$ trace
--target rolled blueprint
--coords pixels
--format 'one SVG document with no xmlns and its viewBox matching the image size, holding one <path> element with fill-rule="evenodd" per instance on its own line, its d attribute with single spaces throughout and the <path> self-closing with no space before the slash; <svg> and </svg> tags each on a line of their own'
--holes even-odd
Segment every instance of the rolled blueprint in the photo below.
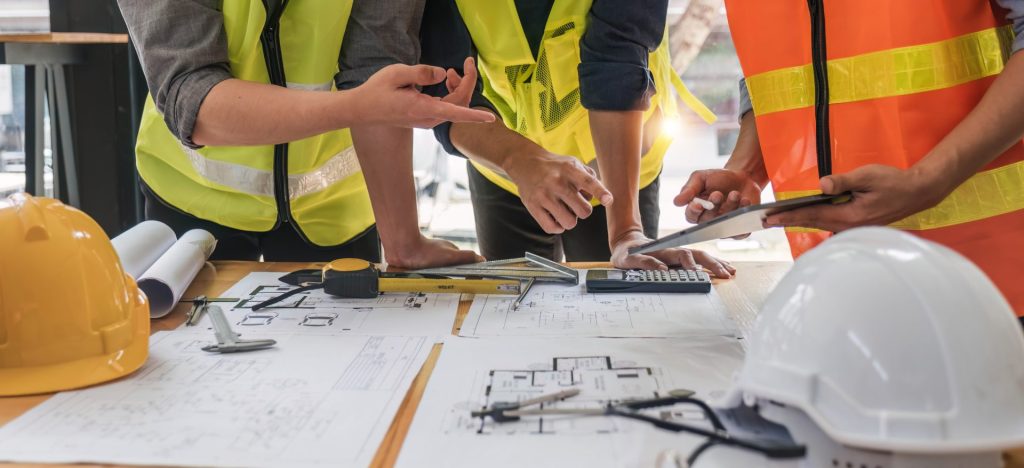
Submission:
<svg viewBox="0 0 1024 468">
<path fill-rule="evenodd" d="M 187 232 L 164 253 L 142 276 L 137 283 L 149 299 L 151 318 L 162 317 L 171 311 L 211 254 L 216 246 L 216 240 L 208 231 L 195 229 Z"/>
<path fill-rule="evenodd" d="M 112 239 L 113 246 L 118 255 L 125 271 L 135 279 L 139 279 L 144 272 L 149 268 L 175 243 L 176 235 L 171 228 L 161 222 L 149 220 L 141 223 Z"/>
</svg>

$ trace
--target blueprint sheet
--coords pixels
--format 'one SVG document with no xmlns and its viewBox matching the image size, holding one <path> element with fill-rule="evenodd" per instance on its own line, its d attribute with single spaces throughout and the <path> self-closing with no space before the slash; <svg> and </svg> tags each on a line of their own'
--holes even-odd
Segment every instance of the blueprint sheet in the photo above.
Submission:
<svg viewBox="0 0 1024 468">
<path fill-rule="evenodd" d="M 481 339 L 451 338 L 446 341 L 399 457 L 399 467 L 569 467 L 652 467 L 659 451 L 673 448 L 685 453 L 700 442 L 700 438 L 665 432 L 643 423 L 601 416 L 525 416 L 519 421 L 501 423 L 470 417 L 470 410 L 487 408 L 496 403 L 516 402 L 574 387 L 582 390 L 579 395 L 545 407 L 599 408 L 610 402 L 666 396 L 672 389 L 696 390 L 696 397 L 706 400 L 722 397 L 742 362 L 742 349 L 735 338 L 709 337 L 696 339 L 504 338 Z M 679 422 L 707 425 L 703 413 L 690 405 L 657 410 L 648 414 Z"/>
<path fill-rule="evenodd" d="M 539 284 L 534 286 L 518 309 L 513 311 L 514 297 L 491 295 L 476 295 L 460 331 L 460 336 L 561 336 L 598 337 L 686 337 L 735 335 L 739 333 L 735 324 L 727 315 L 727 309 L 714 289 L 708 294 L 609 293 L 587 294 L 584 285 L 572 286 L 553 284 Z M 585 272 L 581 272 L 581 278 L 585 278 Z"/>
<path fill-rule="evenodd" d="M 198 349 L 212 339 L 211 334 L 177 331 L 159 333 L 152 336 L 149 361 L 129 378 L 83 390 L 60 393 L 0 429 L 0 460 L 23 462 L 89 462 L 126 464 L 234 467 L 364 467 L 370 463 L 408 389 L 432 348 L 432 337 L 410 336 L 274 335 L 279 344 L 273 349 L 237 354 L 209 354 Z"/>
<path fill-rule="evenodd" d="M 267 332 L 283 332 L 376 335 L 426 335 L 441 337 L 450 335 L 456 314 L 460 296 L 456 294 L 386 293 L 371 299 L 355 299 L 330 296 L 321 290 L 308 291 L 291 297 L 277 304 L 255 311 L 251 306 L 295 288 L 277 280 L 284 272 L 255 272 L 246 276 L 220 296 L 241 299 L 239 303 L 218 303 L 233 328 L 246 339 Z M 213 330 L 209 317 L 205 316 L 195 328 Z"/>
</svg>

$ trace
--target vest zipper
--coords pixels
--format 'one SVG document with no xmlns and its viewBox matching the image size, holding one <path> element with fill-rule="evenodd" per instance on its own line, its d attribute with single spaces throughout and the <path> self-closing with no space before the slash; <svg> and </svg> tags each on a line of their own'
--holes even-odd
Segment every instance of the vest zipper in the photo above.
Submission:
<svg viewBox="0 0 1024 468">
<path fill-rule="evenodd" d="M 280 45 L 279 26 L 279 20 L 289 0 L 262 0 L 266 11 L 266 22 L 260 38 L 270 83 L 278 86 L 287 87 L 287 84 Z M 305 235 L 291 217 L 288 181 L 288 155 L 289 147 L 287 143 L 275 145 L 273 170 L 274 192 L 278 214 L 274 229 L 282 223 L 291 224 L 302 239 L 309 242 Z"/>
<path fill-rule="evenodd" d="M 819 178 L 832 174 L 831 141 L 829 123 L 829 98 L 825 20 L 823 0 L 807 0 L 811 22 L 812 62 L 815 90 L 815 121 L 817 162 Z"/>
</svg>

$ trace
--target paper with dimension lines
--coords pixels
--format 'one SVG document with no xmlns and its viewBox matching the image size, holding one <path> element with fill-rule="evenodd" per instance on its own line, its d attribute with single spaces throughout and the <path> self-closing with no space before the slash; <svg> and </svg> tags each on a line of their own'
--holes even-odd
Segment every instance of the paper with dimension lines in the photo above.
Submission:
<svg viewBox="0 0 1024 468">
<path fill-rule="evenodd" d="M 268 350 L 231 354 L 211 354 L 198 349 L 211 341 L 212 334 L 175 331 L 153 335 L 148 363 L 129 378 L 83 390 L 60 393 L 0 429 L 0 461 L 65 463 L 76 462 L 182 466 L 247 467 L 365 467 L 371 462 L 413 380 L 434 344 L 427 336 L 383 336 L 276 335 L 277 347 Z"/>
<path fill-rule="evenodd" d="M 277 280 L 285 273 L 277 272 L 257 272 L 249 274 L 220 296 L 243 299 L 237 303 L 218 303 L 235 331 L 246 337 L 255 337 L 268 332 L 283 332 L 374 335 L 428 335 L 436 337 L 450 336 L 460 298 L 459 294 L 386 293 L 371 299 L 356 299 L 335 297 L 318 290 L 298 294 L 279 303 L 256 311 L 251 310 L 253 305 L 295 288 Z M 209 317 L 204 316 L 198 325 L 190 328 L 213 330 Z"/>
<path fill-rule="evenodd" d="M 460 336 L 482 337 L 487 336 L 671 337 L 716 336 L 734 336 L 739 333 L 735 324 L 727 314 L 727 309 L 714 289 L 708 294 L 603 293 L 587 294 L 584 285 L 572 286 L 552 284 L 535 284 L 517 310 L 511 309 L 515 297 L 490 295 L 476 295 L 469 312 L 460 329 Z"/>
<path fill-rule="evenodd" d="M 684 339 L 528 338 L 509 337 L 484 339 L 454 338 L 447 339 L 399 456 L 398 467 L 531 467 L 586 467 L 591 468 L 654 467 L 656 454 L 665 449 L 676 449 L 685 454 L 701 442 L 700 438 L 663 431 L 641 422 L 601 416 L 523 416 L 519 421 L 500 423 L 471 417 L 469 412 L 499 403 L 515 402 L 576 387 L 581 394 L 546 406 L 562 408 L 600 408 L 610 402 L 666 396 L 672 389 L 690 389 L 703 400 L 723 397 L 742 361 L 742 349 L 735 338 L 713 337 Z M 707 427 L 706 418 L 696 407 L 679 405 L 646 414 Z"/>
</svg>

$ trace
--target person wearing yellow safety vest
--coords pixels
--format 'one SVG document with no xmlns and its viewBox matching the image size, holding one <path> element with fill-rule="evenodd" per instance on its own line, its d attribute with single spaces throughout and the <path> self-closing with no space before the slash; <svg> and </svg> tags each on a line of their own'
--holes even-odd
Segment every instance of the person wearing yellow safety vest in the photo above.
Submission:
<svg viewBox="0 0 1024 468">
<path fill-rule="evenodd" d="M 422 94 L 415 87 L 437 83 L 452 75 L 437 67 L 398 65 L 416 62 L 416 32 L 381 31 L 394 16 L 419 17 L 401 0 L 358 2 L 351 0 L 118 0 L 132 38 L 138 50 L 151 92 L 144 111 L 137 142 L 137 165 L 146 197 L 146 217 L 166 222 L 179 233 L 195 227 L 210 230 L 219 240 L 213 258 L 225 259 L 314 261 L 353 256 L 378 261 L 380 256 L 377 227 L 389 264 L 410 267 L 472 262 L 480 257 L 446 242 L 423 238 L 418 230 L 411 164 L 411 152 L 391 155 L 395 143 L 380 136 L 412 137 L 408 127 L 431 127 L 442 121 L 493 122 L 491 114 L 466 108 L 472 85 L 457 89 L 443 102 Z M 337 91 L 337 83 L 359 84 L 351 90 Z M 476 77 L 472 62 L 468 62 L 467 78 Z"/>
<path fill-rule="evenodd" d="M 692 222 L 705 221 L 744 205 L 759 202 L 761 190 L 770 181 L 778 199 L 820 192 L 834 194 L 852 191 L 852 201 L 841 205 L 810 207 L 768 217 L 766 226 L 784 226 L 795 257 L 837 232 L 861 225 L 891 225 L 943 244 L 966 256 L 986 272 L 1021 316 L 1024 311 L 1024 93 L 1024 0 L 975 0 L 954 0 L 867 2 L 856 0 L 725 0 L 730 25 L 753 110 L 743 115 L 737 147 L 723 170 L 697 171 L 675 199 L 676 205 L 687 205 L 686 218 Z M 706 212 L 693 198 L 706 197 L 717 206 Z"/>
<path fill-rule="evenodd" d="M 469 158 L 469 180 L 481 253 L 489 259 L 519 257 L 527 250 L 557 260 L 584 261 L 608 261 L 621 268 L 665 269 L 669 265 L 694 268 L 701 264 L 722 278 L 735 272 L 728 263 L 696 250 L 669 249 L 646 255 L 628 255 L 627 249 L 657 236 L 659 179 L 664 155 L 673 138 L 661 131 L 663 121 L 678 116 L 674 83 L 686 101 L 710 120 L 714 116 L 686 91 L 669 62 L 665 27 L 668 0 L 621 1 L 613 0 L 427 0 L 421 32 L 424 63 L 456 67 L 465 53 L 476 53 L 481 80 L 470 106 L 495 112 L 500 121 L 485 125 L 443 124 L 434 130 L 447 152 Z"/>
</svg>

